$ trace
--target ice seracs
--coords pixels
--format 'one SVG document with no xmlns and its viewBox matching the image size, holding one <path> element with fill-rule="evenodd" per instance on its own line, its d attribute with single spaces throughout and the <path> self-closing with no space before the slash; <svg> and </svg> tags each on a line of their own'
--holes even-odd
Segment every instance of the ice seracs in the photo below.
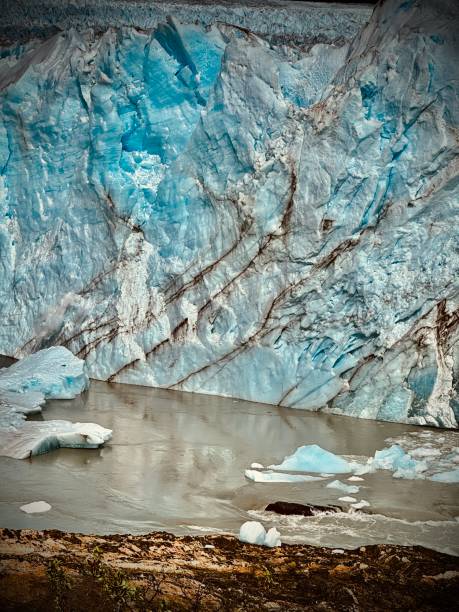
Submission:
<svg viewBox="0 0 459 612">
<path fill-rule="evenodd" d="M 0 369 L 0 455 L 21 459 L 47 452 L 60 447 L 83 448 L 98 448 L 111 438 L 112 431 L 93 423 L 74 423 L 62 420 L 48 421 L 25 421 L 26 415 L 41 411 L 46 399 L 73 399 L 88 387 L 89 380 L 85 364 L 64 347 L 52 347 L 38 352 L 19 361 L 8 368 Z"/>
</svg>

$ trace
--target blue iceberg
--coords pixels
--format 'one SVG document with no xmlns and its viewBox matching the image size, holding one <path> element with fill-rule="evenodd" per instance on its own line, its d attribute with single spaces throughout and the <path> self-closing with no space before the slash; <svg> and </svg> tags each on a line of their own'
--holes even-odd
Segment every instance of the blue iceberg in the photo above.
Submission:
<svg viewBox="0 0 459 612">
<path fill-rule="evenodd" d="M 342 473 L 347 473 L 352 471 L 352 467 L 350 463 L 341 457 L 326 450 L 317 445 L 306 445 L 298 448 L 293 454 L 288 456 L 278 465 L 270 465 L 269 468 L 279 470 L 337 474 Z"/>
</svg>

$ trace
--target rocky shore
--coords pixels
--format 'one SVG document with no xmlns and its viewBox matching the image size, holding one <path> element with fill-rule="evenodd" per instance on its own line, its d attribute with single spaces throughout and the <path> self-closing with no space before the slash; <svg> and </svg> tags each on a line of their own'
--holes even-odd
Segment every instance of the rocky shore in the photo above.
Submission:
<svg viewBox="0 0 459 612">
<path fill-rule="evenodd" d="M 285 545 L 272 549 L 243 544 L 232 536 L 210 535 L 200 537 L 178 536 L 162 532 L 136 536 L 130 535 L 92 536 L 62 532 L 0 529 L 0 609 L 4 611 L 98 610 L 178 610 L 327 610 L 331 611 L 450 610 L 455 609 L 459 587 L 459 562 L 457 558 L 418 547 L 380 545 L 345 551 L 299 545 Z"/>
</svg>

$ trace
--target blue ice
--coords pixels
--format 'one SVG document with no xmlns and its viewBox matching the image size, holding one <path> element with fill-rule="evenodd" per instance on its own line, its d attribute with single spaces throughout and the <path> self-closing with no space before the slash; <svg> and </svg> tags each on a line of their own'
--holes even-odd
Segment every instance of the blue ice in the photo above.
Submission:
<svg viewBox="0 0 459 612">
<path fill-rule="evenodd" d="M 317 445 L 313 444 L 299 447 L 293 454 L 285 457 L 281 464 L 269 466 L 270 468 L 280 470 L 325 473 L 330 473 L 334 474 L 351 472 L 352 468 L 348 461 L 324 449 Z"/>
</svg>

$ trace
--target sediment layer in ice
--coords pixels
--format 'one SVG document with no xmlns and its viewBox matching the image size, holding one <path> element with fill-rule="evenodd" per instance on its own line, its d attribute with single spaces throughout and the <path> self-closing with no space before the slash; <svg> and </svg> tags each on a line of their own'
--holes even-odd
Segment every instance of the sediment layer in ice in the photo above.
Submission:
<svg viewBox="0 0 459 612">
<path fill-rule="evenodd" d="M 459 8 L 455 0 L 388 0 L 376 8 L 365 28 L 351 41 L 348 37 L 301 45 L 262 37 L 213 20 L 210 26 L 186 22 L 178 3 L 152 32 L 131 27 L 87 30 L 67 29 L 48 38 L 15 45 L 1 52 L 0 188 L 1 304 L 0 353 L 18 356 L 58 343 L 85 359 L 93 378 L 208 393 L 361 417 L 449 427 L 457 426 L 459 370 L 459 265 L 458 240 Z M 332 10 L 331 29 L 347 31 L 346 9 Z M 308 28 L 304 21 L 284 19 L 286 29 Z M 329 26 L 317 16 L 317 36 Z M 323 8 L 313 6 L 310 15 L 323 15 Z M 92 13 L 75 9 L 75 20 Z M 136 11 L 142 3 L 127 3 Z"/>
</svg>

